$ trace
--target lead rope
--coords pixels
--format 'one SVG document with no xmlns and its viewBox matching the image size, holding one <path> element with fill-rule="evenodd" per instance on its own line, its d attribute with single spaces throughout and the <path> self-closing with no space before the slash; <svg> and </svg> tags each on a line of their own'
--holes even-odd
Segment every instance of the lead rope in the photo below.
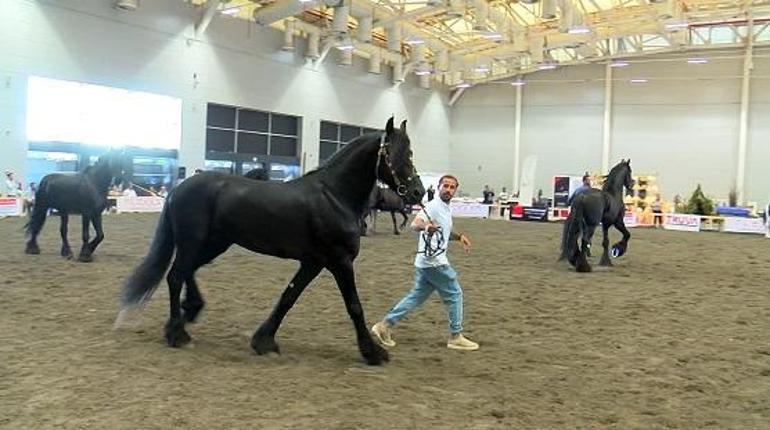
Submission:
<svg viewBox="0 0 770 430">
<path fill-rule="evenodd" d="M 434 232 L 422 231 L 421 237 L 423 244 L 423 250 L 418 250 L 416 254 L 424 254 L 426 258 L 434 258 L 446 252 L 446 250 L 443 245 L 445 240 L 444 234 L 440 226 Z M 419 205 L 427 218 L 429 222 L 433 223 L 426 210 L 424 205 L 421 202 Z M 433 246 L 434 240 L 435 236 L 435 246 Z"/>
</svg>

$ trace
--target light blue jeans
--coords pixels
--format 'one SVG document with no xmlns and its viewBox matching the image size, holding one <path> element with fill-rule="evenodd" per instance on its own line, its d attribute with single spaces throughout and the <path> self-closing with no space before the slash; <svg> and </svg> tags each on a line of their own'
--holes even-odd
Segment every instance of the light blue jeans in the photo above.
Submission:
<svg viewBox="0 0 770 430">
<path fill-rule="evenodd" d="M 387 314 L 384 319 L 391 325 L 405 317 L 407 313 L 423 304 L 435 289 L 441 298 L 448 315 L 450 333 L 458 333 L 463 331 L 462 323 L 463 311 L 463 294 L 454 269 L 449 264 L 436 267 L 424 268 L 416 268 L 414 286 Z"/>
</svg>

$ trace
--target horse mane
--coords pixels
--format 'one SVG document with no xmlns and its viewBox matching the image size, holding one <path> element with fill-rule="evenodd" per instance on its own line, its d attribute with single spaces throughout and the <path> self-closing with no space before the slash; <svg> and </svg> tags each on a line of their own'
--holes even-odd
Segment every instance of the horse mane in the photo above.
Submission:
<svg viewBox="0 0 770 430">
<path fill-rule="evenodd" d="M 381 133 L 377 132 L 367 133 L 357 137 L 350 141 L 332 155 L 320 165 L 316 168 L 307 172 L 304 176 L 313 175 L 328 169 L 342 162 L 347 156 L 349 154 L 353 152 L 359 147 L 375 139 L 379 139 L 381 137 Z M 393 130 L 397 133 L 401 132 Z"/>
<path fill-rule="evenodd" d="M 605 175 L 602 187 L 602 191 L 610 191 L 612 185 L 614 181 L 619 175 L 623 174 L 623 167 L 629 168 L 627 164 L 621 162 L 613 167 L 607 175 Z"/>
</svg>

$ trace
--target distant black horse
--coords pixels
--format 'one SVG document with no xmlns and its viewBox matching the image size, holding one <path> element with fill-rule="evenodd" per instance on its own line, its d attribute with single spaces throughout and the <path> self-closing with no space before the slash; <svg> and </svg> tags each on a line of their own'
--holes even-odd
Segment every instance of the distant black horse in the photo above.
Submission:
<svg viewBox="0 0 770 430">
<path fill-rule="evenodd" d="M 122 179 L 124 172 L 122 160 L 117 156 L 110 154 L 99 158 L 95 165 L 86 167 L 83 172 L 73 175 L 55 173 L 47 175 L 41 180 L 35 195 L 35 205 L 26 227 L 28 235 L 25 252 L 29 254 L 39 254 L 40 250 L 37 243 L 37 237 L 43 226 L 49 209 L 56 209 L 61 217 L 60 233 L 62 239 L 61 256 L 70 259 L 73 255 L 67 238 L 69 214 L 82 214 L 82 238 L 83 242 L 78 259 L 82 262 L 91 262 L 93 253 L 104 237 L 102 226 L 102 213 L 107 205 L 108 190 L 113 178 Z M 97 236 L 89 242 L 89 223 L 93 224 Z"/>
<path fill-rule="evenodd" d="M 608 229 L 614 225 L 623 235 L 621 241 L 613 245 L 612 250 L 615 257 L 621 256 L 626 252 L 630 234 L 624 223 L 625 206 L 623 200 L 623 187 L 630 193 L 634 184 L 629 160 L 624 160 L 614 166 L 606 177 L 602 190 L 590 189 L 576 196 L 572 202 L 570 214 L 565 224 L 562 239 L 562 253 L 560 259 L 568 259 L 578 272 L 590 272 L 592 269 L 586 258 L 596 226 L 601 222 L 603 229 L 603 253 L 599 264 L 603 266 L 610 266 Z"/>
<path fill-rule="evenodd" d="M 194 321 L 204 304 L 194 277 L 195 271 L 236 244 L 255 252 L 300 261 L 300 267 L 269 316 L 256 331 L 251 340 L 251 347 L 258 354 L 280 351 L 274 337 L 284 317 L 310 282 L 326 267 L 333 275 L 354 325 L 360 352 L 369 364 L 380 364 L 388 359 L 387 352 L 374 342 L 367 328 L 356 288 L 353 263 L 360 250 L 359 223 L 375 181 L 379 179 L 395 189 L 407 202 L 419 202 L 425 192 L 412 162 L 412 154 L 405 121 L 395 130 L 392 117 L 387 123 L 385 133 L 369 133 L 355 139 L 335 154 L 320 168 L 290 182 L 254 181 L 243 177 L 213 173 L 204 173 L 191 177 L 171 192 L 159 220 L 155 236 L 146 257 L 125 282 L 122 294 L 122 309 L 136 306 L 149 299 L 167 268 L 176 249 L 176 256 L 166 278 L 169 286 L 170 316 L 165 326 L 165 339 L 168 346 L 179 347 L 191 341 L 184 324 Z M 186 284 L 186 298 L 180 303 L 182 284 Z"/>
<path fill-rule="evenodd" d="M 394 191 L 388 188 L 382 188 L 376 185 L 370 194 L 369 205 L 362 218 L 362 235 L 366 235 L 368 231 L 367 217 L 372 220 L 372 231 L 376 233 L 376 222 L 378 211 L 390 212 L 393 224 L 393 230 L 394 234 L 399 235 L 401 230 L 406 226 L 408 220 L 408 216 L 411 212 L 411 205 L 406 204 L 402 198 Z M 404 219 L 399 227 L 396 220 L 396 213 L 400 213 Z"/>
<path fill-rule="evenodd" d="M 266 169 L 260 168 L 256 168 L 247 172 L 244 177 L 255 180 L 266 181 L 270 180 L 269 173 Z"/>
</svg>

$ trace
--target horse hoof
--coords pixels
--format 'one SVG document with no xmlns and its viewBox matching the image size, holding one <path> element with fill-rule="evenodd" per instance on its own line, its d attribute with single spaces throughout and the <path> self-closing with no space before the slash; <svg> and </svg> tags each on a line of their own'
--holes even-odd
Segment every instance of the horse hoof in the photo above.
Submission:
<svg viewBox="0 0 770 430">
<path fill-rule="evenodd" d="M 608 267 L 612 267 L 613 265 L 610 260 L 603 260 L 599 262 L 600 267 L 601 266 Z"/>
<path fill-rule="evenodd" d="M 385 349 L 378 345 L 373 343 L 369 350 L 364 352 L 363 356 L 366 361 L 367 365 L 381 365 L 389 361 L 389 353 Z"/>
<path fill-rule="evenodd" d="M 166 344 L 170 347 L 175 348 L 181 348 L 187 344 L 191 341 L 191 337 L 184 329 L 180 329 L 173 332 L 167 332 L 165 335 Z"/>
<path fill-rule="evenodd" d="M 93 257 L 90 255 L 85 255 L 81 254 L 78 258 L 78 261 L 81 262 L 91 262 L 93 261 Z"/>
<path fill-rule="evenodd" d="M 73 254 L 72 254 L 71 250 L 67 249 L 66 250 L 62 250 L 60 254 L 61 256 L 62 257 L 69 260 L 73 258 Z"/>
<path fill-rule="evenodd" d="M 175 348 L 179 348 L 185 345 L 191 341 L 190 335 L 185 331 L 183 322 L 179 321 L 177 322 L 167 322 L 167 323 L 164 329 L 164 336 L 167 346 Z"/>
<path fill-rule="evenodd" d="M 25 253 L 28 254 L 32 255 L 36 255 L 40 254 L 40 249 L 36 246 L 32 247 L 28 246 L 25 250 Z"/>
<path fill-rule="evenodd" d="M 258 355 L 265 355 L 271 353 L 281 354 L 279 348 L 273 337 L 253 337 L 251 343 L 251 347 L 254 352 Z"/>
</svg>

